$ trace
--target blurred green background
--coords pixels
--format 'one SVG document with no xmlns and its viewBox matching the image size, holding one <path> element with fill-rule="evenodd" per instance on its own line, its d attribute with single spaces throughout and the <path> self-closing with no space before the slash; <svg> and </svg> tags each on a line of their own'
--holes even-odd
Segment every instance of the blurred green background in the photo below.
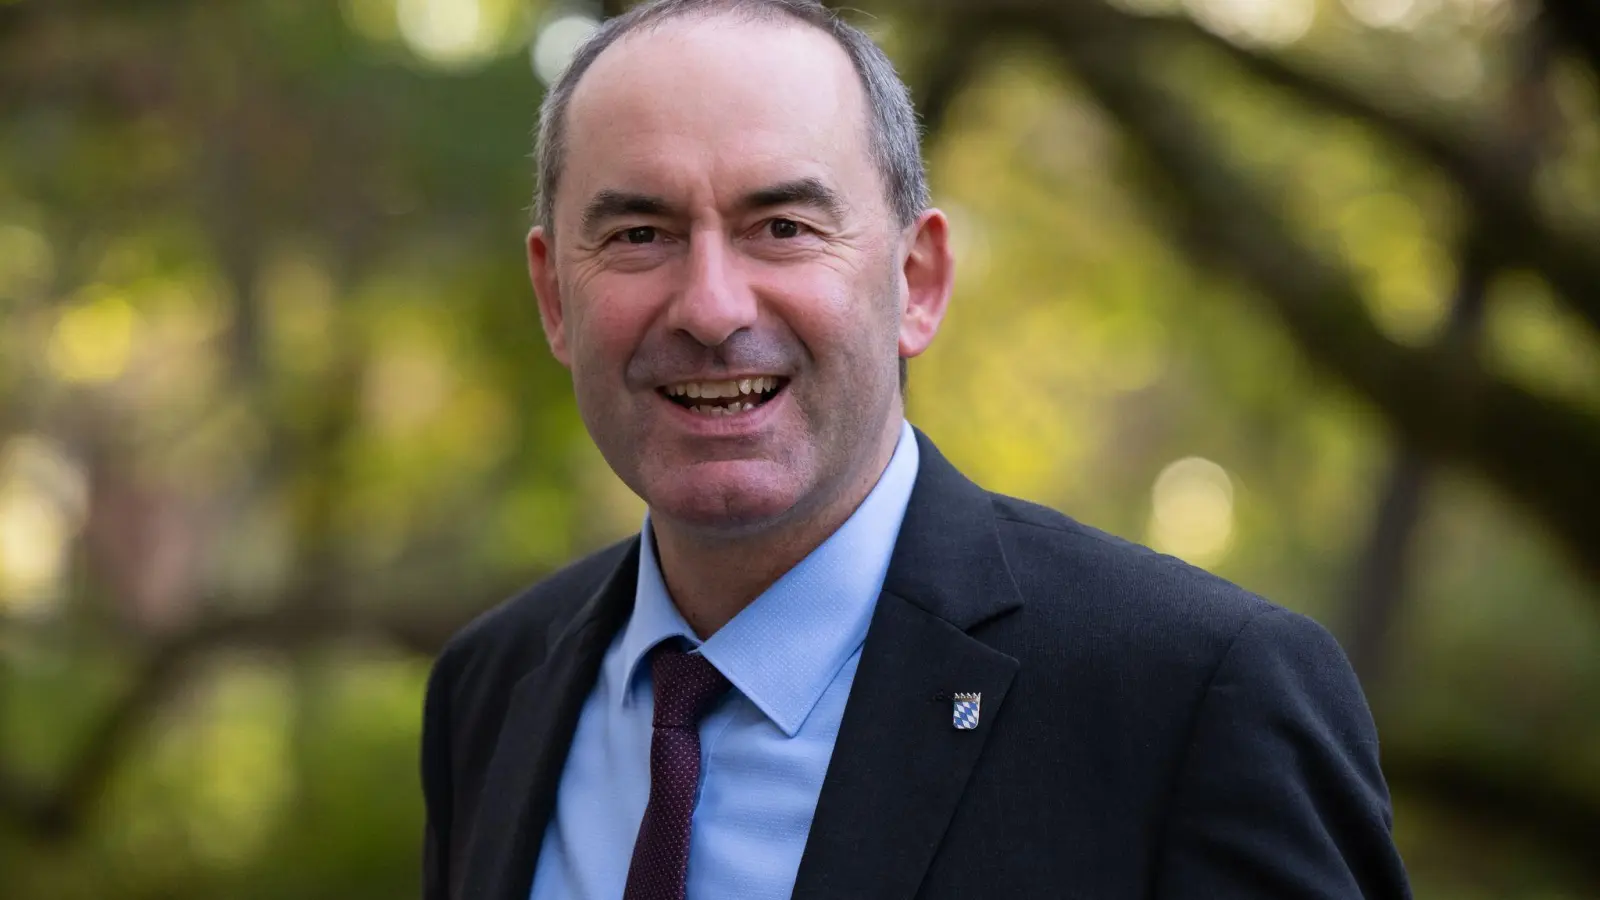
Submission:
<svg viewBox="0 0 1600 900">
<path fill-rule="evenodd" d="M 599 460 L 575 413 L 565 372 L 546 355 L 521 255 L 531 187 L 530 135 L 543 88 L 598 18 L 627 4 L 478 0 L 0 0 L 0 893 L 9 898 L 402 898 L 416 895 L 421 808 L 415 773 L 421 690 L 432 652 L 465 620 L 574 556 L 637 529 L 642 509 Z M 853 0 L 854 16 L 891 50 L 924 110 L 936 200 L 953 218 L 960 273 L 953 309 L 934 351 L 911 365 L 910 416 L 973 478 L 1204 566 L 1329 625 L 1357 663 L 1379 720 L 1401 845 L 1422 898 L 1600 898 L 1600 5 L 1581 0 Z"/>
</svg>

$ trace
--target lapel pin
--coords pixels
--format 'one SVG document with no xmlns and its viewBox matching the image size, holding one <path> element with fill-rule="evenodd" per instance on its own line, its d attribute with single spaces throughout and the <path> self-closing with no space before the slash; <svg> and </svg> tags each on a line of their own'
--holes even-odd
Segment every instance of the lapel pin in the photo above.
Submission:
<svg viewBox="0 0 1600 900">
<path fill-rule="evenodd" d="M 953 699 L 953 727 L 958 730 L 971 730 L 977 728 L 980 712 L 981 693 L 975 692 L 969 693 L 955 693 Z"/>
</svg>

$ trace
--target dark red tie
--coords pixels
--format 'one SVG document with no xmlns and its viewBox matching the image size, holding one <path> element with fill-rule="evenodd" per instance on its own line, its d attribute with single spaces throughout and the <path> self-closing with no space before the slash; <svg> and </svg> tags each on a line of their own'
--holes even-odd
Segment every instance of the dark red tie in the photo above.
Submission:
<svg viewBox="0 0 1600 900">
<path fill-rule="evenodd" d="M 731 684 L 703 656 L 683 652 L 680 647 L 664 644 L 653 650 L 654 710 L 650 763 L 651 775 L 649 798 L 635 844 L 623 900 L 684 900 L 692 820 L 700 774 L 701 748 L 698 727 L 702 718 Z"/>
</svg>

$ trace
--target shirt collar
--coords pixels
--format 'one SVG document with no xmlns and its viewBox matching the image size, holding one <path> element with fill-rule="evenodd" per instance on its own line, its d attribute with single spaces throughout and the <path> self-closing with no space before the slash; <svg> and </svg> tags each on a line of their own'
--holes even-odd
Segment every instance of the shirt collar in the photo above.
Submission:
<svg viewBox="0 0 1600 900">
<path fill-rule="evenodd" d="M 909 423 L 903 423 L 896 450 L 875 487 L 841 527 L 711 637 L 700 643 L 671 600 L 659 568 L 647 513 L 642 531 L 635 605 L 615 653 L 609 656 L 611 682 L 620 688 L 612 702 L 628 704 L 642 660 L 657 643 L 676 637 L 685 639 L 715 665 L 739 691 L 791 738 L 796 734 L 836 674 L 863 643 L 879 595 L 919 467 L 919 450 Z"/>
</svg>

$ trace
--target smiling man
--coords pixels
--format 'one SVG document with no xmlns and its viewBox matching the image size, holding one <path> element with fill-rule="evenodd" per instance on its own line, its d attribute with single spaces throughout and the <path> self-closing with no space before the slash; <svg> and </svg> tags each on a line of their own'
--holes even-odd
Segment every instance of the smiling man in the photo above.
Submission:
<svg viewBox="0 0 1600 900">
<path fill-rule="evenodd" d="M 1344 656 L 1322 628 L 1216 578 L 1033 505 L 987 493 L 961 476 L 903 416 L 903 363 L 931 345 L 952 291 L 947 218 L 929 205 L 914 116 L 904 87 L 877 46 L 813 0 L 655 0 L 605 24 L 549 93 L 540 117 L 538 221 L 526 249 L 549 348 L 571 370 L 578 408 L 604 459 L 649 508 L 640 535 L 576 563 L 475 621 L 446 647 L 429 682 L 421 764 L 427 808 L 425 896 L 503 900 L 694 898 L 1339 898 L 1407 896 L 1369 712 Z"/>
</svg>

